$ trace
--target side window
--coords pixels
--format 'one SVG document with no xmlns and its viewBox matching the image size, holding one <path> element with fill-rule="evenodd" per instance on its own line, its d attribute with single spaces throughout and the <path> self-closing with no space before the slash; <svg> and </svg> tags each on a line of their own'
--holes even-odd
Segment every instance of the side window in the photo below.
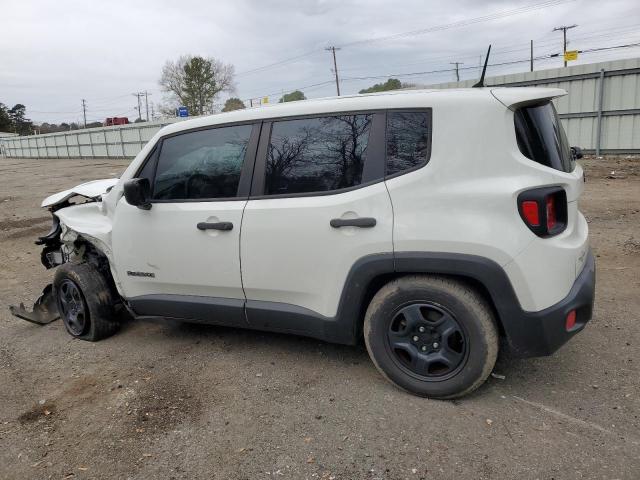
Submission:
<svg viewBox="0 0 640 480">
<path fill-rule="evenodd" d="M 355 186 L 361 184 L 373 114 L 355 114 L 274 122 L 267 157 L 265 187 L 265 195 L 270 195 L 332 191 Z"/>
<path fill-rule="evenodd" d="M 234 126 L 215 128 L 186 133 L 167 138 L 163 140 L 153 185 L 153 198 L 161 200 L 211 199 L 236 196 L 243 162 L 252 129 L 251 125 Z"/>
<path fill-rule="evenodd" d="M 431 117 L 430 112 L 400 112 L 395 111 L 387 113 L 386 159 L 386 175 L 388 176 L 421 166 L 428 162 L 431 131 Z"/>
</svg>

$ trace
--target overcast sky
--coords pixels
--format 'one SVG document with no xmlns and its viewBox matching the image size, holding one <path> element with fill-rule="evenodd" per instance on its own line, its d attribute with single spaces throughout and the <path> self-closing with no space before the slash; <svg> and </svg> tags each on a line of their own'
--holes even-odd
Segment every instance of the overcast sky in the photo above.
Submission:
<svg viewBox="0 0 640 480">
<path fill-rule="evenodd" d="M 562 34 L 551 30 L 558 25 L 580 25 L 569 31 L 570 49 L 587 49 L 640 42 L 640 5 L 637 0 L 557 0 L 556 5 L 526 10 L 543 0 L 506 1 L 398 0 L 169 0 L 142 1 L 0 0 L 0 102 L 7 105 L 26 104 L 28 117 L 37 122 L 80 121 L 82 97 L 88 101 L 88 121 L 101 120 L 108 116 L 127 116 L 132 120 L 137 117 L 133 92 L 147 90 L 153 103 L 161 103 L 164 97 L 157 82 L 164 62 L 184 54 L 213 56 L 236 67 L 236 95 L 244 100 L 269 95 L 272 103 L 283 93 L 300 87 L 309 98 L 336 94 L 330 53 L 323 49 L 329 45 L 344 45 L 337 53 L 342 93 L 348 95 L 394 74 L 406 82 L 426 84 L 455 80 L 453 71 L 415 75 L 406 74 L 451 69 L 449 62 L 462 61 L 461 79 L 477 78 L 479 61 L 489 43 L 494 44 L 490 64 L 529 59 L 529 40 L 534 39 L 534 57 L 562 52 Z M 640 56 L 640 47 L 586 53 L 573 64 Z M 528 70 L 528 62 L 490 68 L 487 75 Z M 561 67 L 561 59 L 536 60 L 536 69 Z M 374 41 L 365 40 L 429 28 L 430 32 Z M 253 72 L 248 71 L 300 55 L 300 59 Z M 498 13 L 501 18 L 477 20 Z M 524 13 L 504 15 L 520 8 Z M 440 28 L 460 21 L 463 25 Z"/>
</svg>

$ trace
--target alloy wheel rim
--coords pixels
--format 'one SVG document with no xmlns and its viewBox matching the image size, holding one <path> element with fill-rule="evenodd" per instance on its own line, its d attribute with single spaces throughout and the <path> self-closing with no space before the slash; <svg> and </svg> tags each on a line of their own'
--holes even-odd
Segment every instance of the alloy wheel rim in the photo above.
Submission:
<svg viewBox="0 0 640 480">
<path fill-rule="evenodd" d="M 73 281 L 66 279 L 60 284 L 58 295 L 58 304 L 61 315 L 67 328 L 75 335 L 81 335 L 84 333 L 87 323 L 86 307 L 79 288 Z"/>
<path fill-rule="evenodd" d="M 422 302 L 401 306 L 394 314 L 387 331 L 387 345 L 391 352 L 394 360 L 401 368 L 413 375 L 425 380 L 443 380 L 456 374 L 462 367 L 467 357 L 468 349 L 468 341 L 466 333 L 454 315 L 442 306 L 429 302 Z"/>
</svg>

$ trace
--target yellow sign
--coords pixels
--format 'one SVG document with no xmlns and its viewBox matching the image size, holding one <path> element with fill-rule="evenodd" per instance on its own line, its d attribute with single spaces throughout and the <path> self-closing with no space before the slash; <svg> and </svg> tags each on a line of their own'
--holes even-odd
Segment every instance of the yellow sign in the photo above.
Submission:
<svg viewBox="0 0 640 480">
<path fill-rule="evenodd" d="M 265 97 L 262 99 L 262 103 L 265 104 L 269 103 L 269 97 Z"/>
<path fill-rule="evenodd" d="M 578 59 L 578 52 L 577 50 L 573 50 L 571 51 L 566 51 L 564 54 L 564 60 L 567 61 L 574 61 Z"/>
</svg>

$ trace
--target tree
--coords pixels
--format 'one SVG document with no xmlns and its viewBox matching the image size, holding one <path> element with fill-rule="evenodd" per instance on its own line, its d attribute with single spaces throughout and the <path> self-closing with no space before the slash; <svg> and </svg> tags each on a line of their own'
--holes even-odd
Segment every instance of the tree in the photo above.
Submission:
<svg viewBox="0 0 640 480">
<path fill-rule="evenodd" d="M 227 100 L 222 110 L 223 112 L 227 112 L 235 110 L 244 109 L 245 107 L 244 103 L 239 98 L 234 97 L 227 99 Z"/>
<path fill-rule="evenodd" d="M 360 94 L 373 93 L 400 89 L 406 86 L 401 83 L 399 79 L 391 78 L 384 83 L 374 84 L 373 86 L 359 91 Z"/>
<path fill-rule="evenodd" d="M 293 101 L 306 100 L 304 93 L 298 90 L 295 90 L 295 91 L 285 94 L 280 98 L 279 103 L 281 103 Z"/>
<path fill-rule="evenodd" d="M 234 67 L 230 64 L 226 64 L 214 58 L 206 58 L 199 56 L 183 55 L 176 61 L 167 61 L 164 65 L 159 83 L 164 91 L 170 94 L 171 99 L 175 106 L 186 106 L 191 114 L 200 115 L 207 113 L 213 113 L 213 103 L 218 94 L 224 91 L 231 92 L 235 89 L 233 85 Z"/>
<path fill-rule="evenodd" d="M 6 106 L 2 103 L 0 103 L 0 132 L 9 132 L 13 130 L 12 126 L 12 122 L 10 117 Z"/>
<path fill-rule="evenodd" d="M 32 123 L 29 119 L 25 118 L 26 107 L 22 104 L 17 104 L 8 111 L 8 115 L 11 123 L 11 127 L 15 133 L 22 135 L 29 135 L 32 131 Z"/>
</svg>

